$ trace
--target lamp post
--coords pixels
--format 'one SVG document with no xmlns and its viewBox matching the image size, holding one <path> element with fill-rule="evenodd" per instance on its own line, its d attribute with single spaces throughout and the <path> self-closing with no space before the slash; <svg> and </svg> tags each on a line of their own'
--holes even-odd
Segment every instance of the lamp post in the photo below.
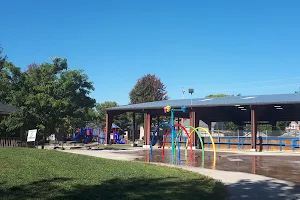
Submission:
<svg viewBox="0 0 300 200">
<path fill-rule="evenodd" d="M 192 96 L 194 92 L 194 89 L 193 88 L 189 88 L 188 91 L 191 95 L 191 106 L 192 104 Z"/>
</svg>

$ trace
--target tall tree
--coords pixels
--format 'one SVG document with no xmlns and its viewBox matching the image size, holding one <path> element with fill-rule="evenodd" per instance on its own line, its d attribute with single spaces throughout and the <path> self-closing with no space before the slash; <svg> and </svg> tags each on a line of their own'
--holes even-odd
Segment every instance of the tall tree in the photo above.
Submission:
<svg viewBox="0 0 300 200">
<path fill-rule="evenodd" d="M 133 104 L 148 102 L 159 101 L 164 100 L 168 100 L 169 98 L 167 95 L 166 87 L 159 78 L 154 75 L 148 74 L 140 78 L 135 85 L 129 94 L 130 99 L 130 103 Z"/>
<path fill-rule="evenodd" d="M 78 127 L 90 119 L 89 110 L 94 107 L 95 100 L 89 97 L 90 91 L 94 89 L 92 82 L 88 82 L 88 76 L 83 74 L 81 70 L 71 70 L 67 67 L 67 63 L 66 59 L 54 58 L 52 63 L 44 63 L 40 65 L 34 65 L 33 67 L 29 67 L 27 71 L 21 73 L 20 69 L 10 65 L 6 67 L 7 74 L 9 74 L 8 81 L 11 91 L 7 98 L 8 102 L 22 109 L 15 113 L 14 113 L 3 122 L 7 128 L 6 129 L 13 132 L 19 128 L 23 128 L 26 130 L 33 128 L 38 128 L 41 135 L 40 136 L 44 138 L 50 134 L 55 132 L 55 128 L 61 128 L 67 130 L 72 126 Z"/>
<path fill-rule="evenodd" d="M 130 104 L 135 104 L 149 102 L 167 100 L 170 98 L 167 95 L 166 87 L 162 81 L 157 76 L 149 74 L 148 74 L 146 75 L 145 75 L 139 79 L 138 80 L 133 88 L 130 92 L 129 94 L 130 100 Z M 139 125 L 143 124 L 143 115 L 136 114 L 136 124 Z M 154 123 L 156 123 L 155 120 L 154 118 Z"/>
<path fill-rule="evenodd" d="M 7 57 L 6 55 L 2 55 L 3 53 L 3 49 L 0 44 L 0 70 L 1 70 L 3 66 L 6 61 Z"/>
<path fill-rule="evenodd" d="M 9 75 L 7 71 L 5 69 L 6 61 L 7 57 L 6 55 L 2 55 L 3 53 L 3 49 L 0 45 L 0 100 L 1 102 L 5 102 L 7 95 L 8 90 L 9 92 Z"/>
</svg>

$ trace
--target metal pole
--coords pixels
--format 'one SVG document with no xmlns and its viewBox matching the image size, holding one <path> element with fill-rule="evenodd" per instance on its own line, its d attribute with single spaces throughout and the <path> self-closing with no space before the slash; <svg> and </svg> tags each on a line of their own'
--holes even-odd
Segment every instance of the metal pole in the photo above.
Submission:
<svg viewBox="0 0 300 200">
<path fill-rule="evenodd" d="M 238 134 L 238 149 L 240 149 L 240 142 L 239 135 L 240 129 L 237 130 Z"/>
<path fill-rule="evenodd" d="M 171 109 L 171 118 L 172 132 L 172 152 L 174 156 L 175 154 L 175 150 L 174 147 L 175 149 L 174 140 L 174 133 L 175 135 L 174 130 L 174 109 Z"/>
</svg>

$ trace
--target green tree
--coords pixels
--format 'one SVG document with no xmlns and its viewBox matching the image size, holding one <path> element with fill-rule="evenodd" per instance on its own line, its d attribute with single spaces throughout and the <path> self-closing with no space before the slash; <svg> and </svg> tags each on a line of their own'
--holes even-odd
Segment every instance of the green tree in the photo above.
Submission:
<svg viewBox="0 0 300 200">
<path fill-rule="evenodd" d="M 170 98 L 167 95 L 166 87 L 162 81 L 157 76 L 149 74 L 148 74 L 146 75 L 145 75 L 139 79 L 138 80 L 129 94 L 130 100 L 130 104 L 135 104 L 149 102 L 167 100 Z M 139 125 L 143 124 L 143 115 L 137 114 L 136 117 L 136 124 Z M 156 123 L 156 119 L 153 119 L 153 122 Z"/>
<path fill-rule="evenodd" d="M 27 71 L 23 72 L 11 64 L 7 65 L 5 69 L 8 75 L 7 83 L 10 87 L 11 92 L 7 96 L 7 102 L 20 108 L 20 111 L 14 113 L 9 117 L 3 121 L 7 131 L 15 132 L 19 129 L 27 130 L 38 127 L 40 136 L 44 139 L 49 135 L 55 132 L 57 128 L 69 131 L 71 127 L 79 127 L 87 121 L 91 119 L 90 109 L 94 107 L 95 100 L 89 97 L 90 91 L 94 89 L 92 83 L 88 81 L 88 76 L 82 73 L 82 70 L 70 70 L 67 66 L 67 60 L 55 57 L 52 63 L 44 63 L 40 65 L 29 66 Z"/>
<path fill-rule="evenodd" d="M 106 101 L 102 103 L 96 105 L 97 116 L 97 120 L 98 124 L 100 124 L 101 127 L 105 127 L 106 123 L 106 111 L 105 109 L 118 106 L 118 105 L 116 102 L 112 101 Z M 126 130 L 129 125 L 130 127 L 131 123 L 130 118 L 128 114 L 127 113 L 123 113 L 114 117 L 113 122 L 114 123 L 120 127 L 121 129 Z"/>
<path fill-rule="evenodd" d="M 3 57 L 3 50 L 1 46 L 0 47 L 0 101 L 4 103 L 6 102 L 7 94 L 9 90 L 9 75 L 5 67 L 7 65 L 6 58 L 7 60 L 7 56 L 5 54 Z"/>
<path fill-rule="evenodd" d="M 27 93 L 24 87 L 25 79 L 25 74 L 21 72 L 21 69 L 6 61 L 3 65 L 1 72 L 2 77 L 1 82 L 0 92 L 1 100 L 6 103 L 13 105 L 21 109 L 15 112 L 10 116 L 5 118 L 5 120 L 1 121 L 0 127 L 2 133 L 11 136 L 19 136 L 19 133 L 16 132 L 16 130 L 22 128 L 26 124 L 30 127 L 30 123 L 34 123 L 28 114 L 27 109 L 25 105 L 25 100 Z"/>
<path fill-rule="evenodd" d="M 149 102 L 167 100 L 170 98 L 167 95 L 166 87 L 159 78 L 154 75 L 148 74 L 140 78 L 132 89 L 129 94 L 131 104 L 135 104 Z"/>
<path fill-rule="evenodd" d="M 2 55 L 3 53 L 3 49 L 0 44 L 0 68 L 1 70 L 3 66 L 6 61 L 7 57 L 6 55 Z"/>
<path fill-rule="evenodd" d="M 115 102 L 109 101 L 105 101 L 105 102 L 97 104 L 96 107 L 97 115 L 97 119 L 98 125 L 99 123 L 101 127 L 105 127 L 106 123 L 106 111 L 105 109 L 118 106 L 119 105 Z"/>
</svg>

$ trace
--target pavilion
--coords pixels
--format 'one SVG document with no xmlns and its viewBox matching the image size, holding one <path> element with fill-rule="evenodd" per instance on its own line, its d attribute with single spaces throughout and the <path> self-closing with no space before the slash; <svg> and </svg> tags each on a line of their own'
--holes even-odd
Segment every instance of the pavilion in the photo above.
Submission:
<svg viewBox="0 0 300 200">
<path fill-rule="evenodd" d="M 187 107 L 187 112 L 176 112 L 175 116 L 177 117 L 190 119 L 190 125 L 196 127 L 199 125 L 199 121 L 201 120 L 207 124 L 211 124 L 211 122 L 223 122 L 230 121 L 241 127 L 248 123 L 251 123 L 251 149 L 256 150 L 257 131 L 258 123 L 262 121 L 276 127 L 276 121 L 300 121 L 300 94 L 296 93 L 292 94 L 253 95 L 247 96 L 233 96 L 218 98 L 199 98 L 189 99 L 169 100 L 127 105 L 119 106 L 106 109 L 106 126 L 107 134 L 106 139 L 109 140 L 109 135 L 114 116 L 127 112 L 133 112 L 133 122 L 135 125 L 135 113 L 144 113 L 145 145 L 150 145 L 150 131 L 151 119 L 155 117 L 159 119 L 160 116 L 165 116 L 164 109 L 165 106 L 169 105 L 173 108 L 179 108 L 183 105 Z M 193 145 L 197 146 L 197 135 L 193 139 Z"/>
<path fill-rule="evenodd" d="M 12 112 L 16 111 L 17 110 L 19 109 L 13 106 L 8 105 L 1 103 L 0 104 L 0 118 L 8 115 Z"/>
</svg>

